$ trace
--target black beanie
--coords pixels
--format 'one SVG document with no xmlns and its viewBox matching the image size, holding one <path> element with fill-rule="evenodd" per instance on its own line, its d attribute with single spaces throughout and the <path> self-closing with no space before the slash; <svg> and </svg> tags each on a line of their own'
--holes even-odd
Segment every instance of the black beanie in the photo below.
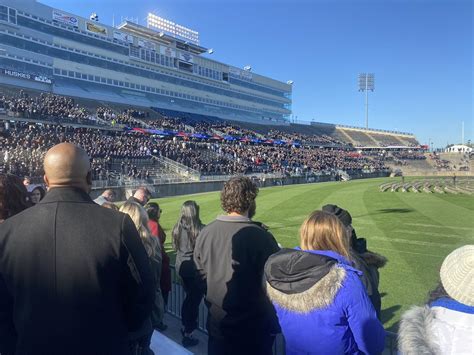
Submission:
<svg viewBox="0 0 474 355">
<path fill-rule="evenodd" d="M 336 205 L 329 204 L 322 207 L 322 211 L 333 214 L 347 227 L 347 226 L 351 225 L 352 221 L 352 218 L 348 211 L 341 208 Z"/>
</svg>

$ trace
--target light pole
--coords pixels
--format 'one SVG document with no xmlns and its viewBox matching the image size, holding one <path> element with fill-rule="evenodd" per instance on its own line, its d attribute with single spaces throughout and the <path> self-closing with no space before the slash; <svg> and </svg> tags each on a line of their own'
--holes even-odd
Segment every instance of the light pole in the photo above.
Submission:
<svg viewBox="0 0 474 355">
<path fill-rule="evenodd" d="M 372 92 L 375 90 L 374 81 L 374 74 L 372 73 L 361 73 L 358 75 L 359 91 L 366 92 L 366 100 L 365 104 L 366 108 L 366 129 L 368 129 L 368 91 L 371 90 Z"/>
</svg>

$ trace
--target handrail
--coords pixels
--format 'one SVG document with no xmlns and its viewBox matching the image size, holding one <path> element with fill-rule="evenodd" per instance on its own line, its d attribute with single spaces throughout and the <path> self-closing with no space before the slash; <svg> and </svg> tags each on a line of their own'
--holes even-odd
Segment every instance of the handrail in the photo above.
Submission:
<svg viewBox="0 0 474 355">
<path fill-rule="evenodd" d="M 200 174 L 200 172 L 185 165 L 163 156 L 157 155 L 153 155 L 154 159 L 155 158 L 164 165 L 168 168 L 174 168 L 175 171 L 181 175 L 184 176 L 188 177 L 195 180 L 199 180 Z"/>
<path fill-rule="evenodd" d="M 90 120 L 79 122 L 75 122 L 61 119 L 61 117 L 46 116 L 35 118 L 29 118 L 24 116 L 19 113 L 15 113 L 11 111 L 7 111 L 3 112 L 0 112 L 0 120 L 15 121 L 21 122 L 38 123 L 71 127 L 88 128 L 94 128 L 111 131 L 122 131 L 124 126 L 114 126 L 99 124 L 96 120 L 96 124 Z"/>
<path fill-rule="evenodd" d="M 386 130 L 382 129 L 368 128 L 354 126 L 339 124 L 335 124 L 336 128 L 346 128 L 375 133 L 384 133 L 382 132 L 389 133 L 400 134 L 408 136 L 415 138 L 415 136 L 413 133 L 398 131 Z"/>
</svg>

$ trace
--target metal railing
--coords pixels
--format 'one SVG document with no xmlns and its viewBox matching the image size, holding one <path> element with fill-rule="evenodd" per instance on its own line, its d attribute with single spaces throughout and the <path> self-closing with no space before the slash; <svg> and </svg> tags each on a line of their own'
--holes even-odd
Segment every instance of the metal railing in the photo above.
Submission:
<svg viewBox="0 0 474 355">
<path fill-rule="evenodd" d="M 109 125 L 105 124 L 99 124 L 98 121 L 87 120 L 69 119 L 57 117 L 50 116 L 38 117 L 26 117 L 18 113 L 14 113 L 9 111 L 0 112 L 0 120 L 15 121 L 21 122 L 36 123 L 55 125 L 66 127 L 81 128 L 94 128 L 111 131 L 122 131 L 122 127 L 118 127 L 117 125 L 113 127 Z"/>
<path fill-rule="evenodd" d="M 415 138 L 415 137 L 413 133 L 398 131 L 380 129 L 359 127 L 349 125 L 335 124 L 336 128 L 347 129 L 359 130 L 364 132 L 383 133 L 388 133 L 400 135 L 407 136 L 411 138 Z"/>
<path fill-rule="evenodd" d="M 177 275 L 174 266 L 171 266 L 172 282 L 172 288 L 168 298 L 168 302 L 166 312 L 175 317 L 181 319 L 181 306 L 185 297 L 185 292 Z M 384 353 L 382 354 L 397 355 L 397 335 L 392 332 L 386 331 L 386 339 Z M 198 328 L 205 333 L 208 334 L 206 326 L 208 315 L 208 310 L 203 301 L 202 300 L 199 309 L 198 324 Z M 282 334 L 278 334 L 275 340 L 273 348 L 273 355 L 285 355 L 286 352 L 285 347 L 285 340 Z"/>
<path fill-rule="evenodd" d="M 232 174 L 228 175 L 201 175 L 200 178 L 201 183 L 202 182 L 215 181 L 226 181 L 233 177 L 237 175 L 242 175 L 240 174 Z M 242 174 L 249 177 L 253 177 L 261 179 L 280 178 L 281 178 L 285 177 L 281 174 L 277 173 L 250 173 L 248 174 Z"/>
<path fill-rule="evenodd" d="M 106 188 L 123 187 L 132 188 L 136 187 L 154 185 L 175 184 L 180 183 L 189 182 L 189 180 L 179 175 L 167 174 L 159 178 L 139 179 L 116 179 L 94 180 L 92 187 L 94 189 Z"/>
<path fill-rule="evenodd" d="M 199 181 L 199 178 L 200 174 L 198 171 L 191 168 L 166 157 L 158 155 L 153 155 L 153 156 L 158 162 L 164 166 L 169 170 L 174 171 L 179 174 L 188 178 L 195 181 Z"/>
</svg>

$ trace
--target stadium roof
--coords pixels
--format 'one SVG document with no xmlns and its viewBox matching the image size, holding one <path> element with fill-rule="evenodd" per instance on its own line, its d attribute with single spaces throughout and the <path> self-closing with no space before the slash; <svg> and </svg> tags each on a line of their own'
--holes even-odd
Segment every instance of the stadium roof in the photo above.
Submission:
<svg viewBox="0 0 474 355">
<path fill-rule="evenodd" d="M 168 45 L 172 43 L 176 43 L 178 49 L 182 49 L 198 55 L 204 53 L 208 51 L 208 49 L 199 45 L 194 44 L 166 34 L 162 32 L 158 32 L 156 31 L 129 21 L 126 21 L 118 26 L 118 29 L 135 35 L 147 38 L 154 41 Z"/>
</svg>

